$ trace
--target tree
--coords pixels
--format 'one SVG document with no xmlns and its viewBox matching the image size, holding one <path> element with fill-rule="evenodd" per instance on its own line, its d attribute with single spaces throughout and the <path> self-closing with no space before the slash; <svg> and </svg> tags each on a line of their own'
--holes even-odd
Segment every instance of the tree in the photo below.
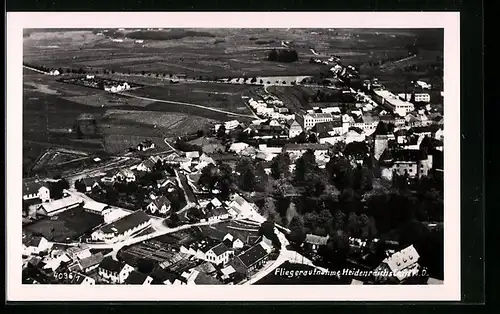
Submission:
<svg viewBox="0 0 500 314">
<path fill-rule="evenodd" d="M 291 242 L 295 244 L 300 246 L 304 241 L 306 238 L 306 234 L 303 221 L 302 220 L 300 216 L 296 216 L 290 221 L 289 225 L 290 233 L 289 238 Z"/>
<path fill-rule="evenodd" d="M 298 184 L 301 184 L 305 182 L 306 176 L 312 172 L 317 170 L 317 165 L 316 163 L 314 154 L 312 150 L 307 150 L 301 157 L 297 159 L 296 164 L 295 171 L 294 182 Z"/>
<path fill-rule="evenodd" d="M 286 153 L 282 153 L 275 157 L 271 165 L 271 174 L 273 178 L 278 179 L 283 178 L 281 177 L 287 178 L 289 174 L 290 158 L 288 154 Z"/>
<path fill-rule="evenodd" d="M 308 141 L 311 143 L 317 143 L 318 140 L 316 135 L 315 133 L 311 133 L 308 137 Z"/>
<path fill-rule="evenodd" d="M 333 227 L 335 231 L 345 230 L 344 229 L 344 228 L 346 216 L 341 210 L 337 210 L 334 215 L 333 218 Z"/>
<path fill-rule="evenodd" d="M 224 124 L 222 124 L 218 129 L 216 133 L 216 137 L 220 139 L 224 139 L 226 136 L 226 129 Z"/>
<path fill-rule="evenodd" d="M 259 228 L 259 230 L 258 234 L 262 236 L 264 236 L 268 239 L 272 241 L 274 247 L 278 249 L 281 247 L 281 243 L 279 239 L 274 230 L 275 226 L 274 222 L 270 220 L 265 220 L 267 221 L 263 222 Z"/>
<path fill-rule="evenodd" d="M 249 192 L 253 192 L 256 186 L 256 181 L 255 174 L 253 168 L 254 167 L 247 167 L 244 171 L 242 175 L 242 179 L 241 188 L 245 191 Z"/>
<path fill-rule="evenodd" d="M 348 220 L 348 225 L 347 227 L 349 235 L 353 237 L 359 237 L 361 234 L 361 226 L 358 217 L 355 213 L 351 212 L 349 215 Z"/>
<path fill-rule="evenodd" d="M 288 225 L 289 226 L 294 217 L 299 217 L 299 215 L 297 211 L 296 206 L 293 201 L 291 201 L 286 212 L 286 221 Z"/>
<path fill-rule="evenodd" d="M 274 183 L 274 193 L 275 197 L 280 198 L 285 198 L 291 194 L 295 194 L 295 190 L 293 186 L 289 183 L 287 179 L 283 178 L 281 178 Z"/>
<path fill-rule="evenodd" d="M 79 192 L 84 193 L 86 192 L 86 186 L 83 182 L 82 180 L 76 180 L 74 185 L 76 190 Z"/>
<path fill-rule="evenodd" d="M 267 218 L 267 219 L 277 223 L 281 223 L 281 218 L 277 211 L 276 210 L 275 202 L 273 198 L 271 197 L 267 197 L 264 202 L 263 206 L 261 207 L 262 215 Z"/>
<path fill-rule="evenodd" d="M 151 259 L 142 258 L 138 260 L 137 265 L 137 270 L 142 273 L 145 274 L 149 274 L 154 270 L 155 264 Z"/>
</svg>

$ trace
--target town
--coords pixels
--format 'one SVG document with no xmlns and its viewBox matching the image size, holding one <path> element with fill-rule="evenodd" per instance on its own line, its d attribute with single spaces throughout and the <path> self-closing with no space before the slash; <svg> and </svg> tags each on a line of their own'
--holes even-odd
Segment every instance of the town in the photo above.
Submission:
<svg viewBox="0 0 500 314">
<path fill-rule="evenodd" d="M 360 284 L 441 284 L 443 279 L 443 157 L 444 133 L 443 92 L 423 79 L 404 80 L 404 90 L 392 90 L 375 77 L 365 77 L 359 66 L 344 62 L 341 55 L 321 56 L 316 49 L 307 49 L 315 55 L 308 64 L 326 66 L 326 70 L 317 75 L 222 77 L 189 77 L 181 74 L 153 75 L 151 79 L 166 80 L 176 88 L 182 84 L 249 85 L 256 88 L 238 95 L 249 115 L 214 109 L 230 118 L 196 126 L 176 137 L 146 137 L 111 154 L 96 154 L 54 145 L 39 156 L 23 182 L 22 210 L 23 222 L 23 284 L 107 284 L 163 285 Z M 147 85 L 130 73 L 106 72 L 98 73 L 25 64 L 25 69 L 58 78 L 58 85 L 92 89 L 128 99 L 146 98 L 135 93 Z M 62 132 L 66 135 L 77 132 L 81 138 L 99 128 L 93 116 L 79 116 L 76 128 Z M 292 54 L 271 50 L 268 58 L 273 62 L 294 62 L 296 52 Z M 303 103 L 294 100 L 288 91 L 299 86 L 313 91 Z M 395 67 L 416 57 L 418 52 L 412 51 L 400 58 L 394 58 L 379 66 Z"/>
</svg>

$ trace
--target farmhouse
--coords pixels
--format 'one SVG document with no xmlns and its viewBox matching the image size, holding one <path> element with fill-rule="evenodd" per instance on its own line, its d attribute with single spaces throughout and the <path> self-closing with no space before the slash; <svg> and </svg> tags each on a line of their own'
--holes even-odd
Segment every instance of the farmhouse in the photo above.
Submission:
<svg viewBox="0 0 500 314">
<path fill-rule="evenodd" d="M 149 172 L 153 171 L 155 164 L 154 160 L 148 159 L 142 162 L 138 165 L 137 164 L 136 170 L 139 171 L 145 172 Z"/>
<path fill-rule="evenodd" d="M 98 267 L 98 275 L 104 280 L 108 282 L 113 283 L 123 284 L 129 275 L 134 271 L 133 267 L 125 263 L 119 262 L 113 259 L 112 257 L 108 256 L 102 260 Z"/>
<path fill-rule="evenodd" d="M 222 242 L 208 238 L 199 242 L 191 244 L 189 247 L 181 246 L 180 252 L 186 254 L 193 256 L 199 259 L 207 261 L 216 265 L 221 265 L 226 264 L 233 253 L 233 250 L 225 246 Z"/>
<path fill-rule="evenodd" d="M 162 196 L 159 197 L 150 202 L 147 206 L 147 210 L 153 214 L 157 212 L 161 214 L 165 214 L 170 210 L 171 206 L 171 204 L 167 197 L 166 197 L 162 195 Z"/>
<path fill-rule="evenodd" d="M 23 182 L 23 200 L 28 200 L 37 198 L 44 202 L 49 201 L 50 199 L 50 191 L 46 182 L 34 181 L 36 182 Z"/>
<path fill-rule="evenodd" d="M 136 211 L 109 224 L 104 226 L 98 230 L 92 233 L 91 237 L 93 241 L 103 241 L 107 243 L 114 243 L 122 240 L 131 235 L 148 227 L 151 223 L 151 219 L 145 212 L 141 211 Z"/>
<path fill-rule="evenodd" d="M 244 244 L 244 243 L 240 238 L 236 237 L 235 237 L 229 233 L 228 233 L 224 236 L 223 241 L 223 242 L 227 247 L 235 249 L 239 249 L 243 248 Z"/>
<path fill-rule="evenodd" d="M 45 216 L 53 216 L 58 214 L 64 211 L 83 205 L 84 201 L 82 199 L 75 196 L 71 196 L 63 198 L 54 201 L 41 204 L 38 210 L 38 214 Z"/>
</svg>

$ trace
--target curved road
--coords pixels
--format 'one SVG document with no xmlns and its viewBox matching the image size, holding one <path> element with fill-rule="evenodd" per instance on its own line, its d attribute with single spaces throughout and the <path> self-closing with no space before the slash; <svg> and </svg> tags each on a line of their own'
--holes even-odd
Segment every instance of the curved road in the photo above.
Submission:
<svg viewBox="0 0 500 314">
<path fill-rule="evenodd" d="M 172 101 L 160 99 L 151 98 L 140 96 L 135 95 L 127 93 L 116 93 L 121 95 L 139 99 L 147 100 L 151 101 L 160 102 L 171 104 L 175 104 L 179 105 L 188 106 L 199 108 L 216 112 L 223 113 L 228 115 L 244 117 L 249 118 L 259 118 L 254 115 L 248 115 L 235 113 L 213 108 L 200 105 L 196 104 L 182 102 Z"/>
</svg>

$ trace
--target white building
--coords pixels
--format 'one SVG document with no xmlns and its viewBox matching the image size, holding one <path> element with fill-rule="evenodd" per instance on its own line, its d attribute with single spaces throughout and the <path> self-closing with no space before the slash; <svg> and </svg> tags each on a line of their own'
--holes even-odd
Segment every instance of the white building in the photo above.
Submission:
<svg viewBox="0 0 500 314">
<path fill-rule="evenodd" d="M 84 201 L 80 198 L 75 196 L 65 197 L 60 199 L 49 202 L 43 203 L 39 206 L 38 212 L 40 215 L 49 216 L 53 216 L 67 210 L 78 207 L 78 206 L 83 205 Z"/>
<path fill-rule="evenodd" d="M 330 113 L 308 113 L 304 115 L 296 115 L 297 122 L 304 128 L 302 129 L 308 130 L 318 123 L 323 122 L 333 121 L 333 115 Z"/>
<path fill-rule="evenodd" d="M 45 237 L 41 236 L 35 236 L 28 239 L 27 238 L 23 238 L 23 255 L 28 255 L 26 256 L 37 254 L 41 252 L 46 251 L 52 247 L 52 243 L 49 242 Z"/>
<path fill-rule="evenodd" d="M 415 109 L 413 104 L 407 101 L 401 100 L 400 98 L 389 91 L 385 90 L 376 90 L 374 93 L 374 97 L 377 102 L 389 109 L 400 116 L 404 116 Z"/>
<path fill-rule="evenodd" d="M 141 211 L 137 211 L 133 213 L 117 220 L 100 228 L 100 229 L 92 233 L 91 237 L 93 241 L 102 241 L 108 243 L 115 243 L 123 240 L 135 233 L 136 233 L 145 229 L 151 225 L 151 219 L 145 212 Z"/>
<path fill-rule="evenodd" d="M 430 94 L 426 93 L 414 93 L 414 101 L 417 102 L 430 102 Z M 412 98 L 412 94 L 410 93 L 404 94 L 406 93 L 401 93 L 397 95 L 403 100 L 405 100 L 410 101 Z"/>
<path fill-rule="evenodd" d="M 103 261 L 99 264 L 98 271 L 98 275 L 104 280 L 114 284 L 123 284 L 129 275 L 134 271 L 133 267 L 125 263 L 118 262 L 109 256 L 102 260 Z"/>
<path fill-rule="evenodd" d="M 50 201 L 50 191 L 46 183 L 44 182 L 23 182 L 23 200 L 27 200 L 39 198 L 42 202 L 45 202 Z"/>
</svg>

